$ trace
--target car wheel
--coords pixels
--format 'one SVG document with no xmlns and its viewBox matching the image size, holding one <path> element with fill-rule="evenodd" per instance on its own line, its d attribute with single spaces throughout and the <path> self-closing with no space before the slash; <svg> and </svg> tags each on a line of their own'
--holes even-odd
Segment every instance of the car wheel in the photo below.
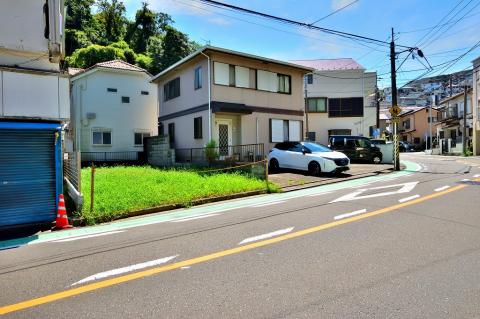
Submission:
<svg viewBox="0 0 480 319">
<path fill-rule="evenodd" d="M 381 156 L 377 155 L 374 155 L 372 161 L 375 164 L 380 164 L 382 160 Z"/>
<path fill-rule="evenodd" d="M 269 165 L 269 170 L 273 172 L 278 171 L 279 167 L 279 163 L 277 159 L 274 158 L 270 160 Z"/>
<path fill-rule="evenodd" d="M 316 162 L 310 162 L 308 166 L 308 171 L 310 175 L 315 176 L 319 176 L 321 172 L 320 165 Z"/>
</svg>

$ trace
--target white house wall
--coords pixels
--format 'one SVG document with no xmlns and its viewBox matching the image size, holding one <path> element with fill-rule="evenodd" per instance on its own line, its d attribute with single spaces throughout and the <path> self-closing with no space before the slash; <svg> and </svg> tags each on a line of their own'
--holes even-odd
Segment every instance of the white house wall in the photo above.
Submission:
<svg viewBox="0 0 480 319">
<path fill-rule="evenodd" d="M 99 70 L 88 75 L 73 80 L 72 97 L 79 130 L 80 143 L 82 152 L 109 152 L 142 151 L 143 147 L 134 145 L 134 132 L 148 132 L 152 136 L 157 134 L 158 111 L 157 104 L 157 90 L 156 85 L 149 83 L 150 77 L 143 73 L 108 71 Z M 102 130 L 111 131 L 112 137 L 112 146 L 103 146 L 93 145 L 93 139 L 92 135 L 94 130 Z M 121 103 L 122 96 L 130 96 L 130 103 Z M 107 88 L 117 88 L 117 93 L 107 92 Z M 148 91 L 150 95 L 141 95 L 141 91 Z M 88 113 L 95 119 L 87 119 Z"/>
<path fill-rule="evenodd" d="M 63 0 L 48 0 L 49 12 L 49 29 L 50 33 L 46 39 L 44 34 L 46 23 L 43 8 L 45 1 L 35 0 L 6 0 L 0 2 L 0 42 L 0 65 L 9 66 L 18 65 L 24 68 L 32 68 L 42 70 L 59 71 L 58 57 L 63 56 L 64 29 L 63 25 L 64 21 L 63 13 L 64 11 Z M 51 63 L 48 59 L 51 57 L 55 58 L 55 62 Z"/>
<path fill-rule="evenodd" d="M 0 71 L 0 79 L 1 83 L 0 90 L 0 112 L 0 116 L 7 117 L 36 118 L 54 120 L 67 120 L 70 116 L 69 79 L 59 74 L 37 74 L 18 72 Z"/>
<path fill-rule="evenodd" d="M 376 76 L 375 72 L 364 72 L 364 70 L 340 70 L 336 71 L 328 71 L 316 72 L 313 79 L 313 84 L 307 84 L 307 94 L 308 98 L 316 97 L 337 98 L 364 97 L 364 117 L 328 117 L 328 113 L 308 113 L 308 131 L 316 133 L 316 140 L 323 144 L 328 144 L 328 131 L 335 129 L 350 129 L 353 135 L 358 135 L 369 136 L 369 128 L 376 125 L 376 109 L 374 97 L 376 82 Z"/>
<path fill-rule="evenodd" d="M 200 148 L 205 147 L 205 145 L 208 141 L 208 110 L 190 114 L 183 116 L 177 117 L 173 119 L 162 121 L 164 128 L 164 134 L 167 135 L 168 133 L 168 126 L 171 122 L 175 124 L 175 148 Z M 194 118 L 202 116 L 202 138 L 198 139 L 194 139 Z"/>
</svg>

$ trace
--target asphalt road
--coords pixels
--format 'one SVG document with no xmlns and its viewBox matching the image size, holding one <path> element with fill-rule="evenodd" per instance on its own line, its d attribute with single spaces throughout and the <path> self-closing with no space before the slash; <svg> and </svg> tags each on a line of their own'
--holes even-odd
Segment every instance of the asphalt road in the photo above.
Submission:
<svg viewBox="0 0 480 319">
<path fill-rule="evenodd" d="M 63 233 L 55 237 L 31 238 L 12 247 L 0 250 L 0 313 L 9 318 L 376 318 L 480 318 L 480 158 L 469 159 L 408 154 L 401 157 L 421 165 L 418 172 L 348 183 L 336 189 L 325 187 L 276 195 L 270 195 L 195 208 L 190 211 L 205 211 L 199 215 L 186 215 L 190 210 L 174 212 L 171 218 L 151 217 Z"/>
</svg>

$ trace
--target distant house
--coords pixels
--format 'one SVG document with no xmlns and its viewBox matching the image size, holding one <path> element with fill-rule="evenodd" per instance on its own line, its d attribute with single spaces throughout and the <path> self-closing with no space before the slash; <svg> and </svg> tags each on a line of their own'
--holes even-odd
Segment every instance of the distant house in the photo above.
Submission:
<svg viewBox="0 0 480 319">
<path fill-rule="evenodd" d="M 351 135 L 372 136 L 375 128 L 377 115 L 375 97 L 377 76 L 375 72 L 367 72 L 362 66 L 352 59 L 319 59 L 315 60 L 295 60 L 290 62 L 314 69 L 313 73 L 306 75 L 306 95 L 307 103 L 306 126 L 308 138 L 319 142 L 326 145 L 330 135 Z"/>
<path fill-rule="evenodd" d="M 473 106 L 472 111 L 473 118 L 472 123 L 473 155 L 480 155 L 480 56 L 473 61 L 473 82 L 472 104 Z"/>
<path fill-rule="evenodd" d="M 181 154 L 178 149 L 203 147 L 212 139 L 216 141 L 220 148 L 220 156 L 235 156 L 236 151 L 228 146 L 263 143 L 268 151 L 277 142 L 302 140 L 304 127 L 303 122 L 304 111 L 303 88 L 303 76 L 312 69 L 290 63 L 216 47 L 206 46 L 173 65 L 154 77 L 153 82 L 157 84 L 160 109 L 159 123 L 161 132 L 169 136 L 172 147 L 176 149 L 177 156 Z"/>
<path fill-rule="evenodd" d="M 72 86 L 72 126 L 76 133 L 75 141 L 81 150 L 82 161 L 114 161 L 137 160 L 139 152 L 143 152 L 143 138 L 157 134 L 157 120 L 158 114 L 156 86 L 150 82 L 151 76 L 146 70 L 123 61 L 115 60 L 97 64 L 85 70 L 77 69 L 70 69 Z"/>
<path fill-rule="evenodd" d="M 439 126 L 437 130 L 438 138 L 442 143 L 442 153 L 452 153 L 461 154 L 463 150 L 462 138 L 463 130 L 463 119 L 466 115 L 467 127 L 466 125 L 467 147 L 472 144 L 471 143 L 473 132 L 472 101 L 472 89 L 467 89 L 467 101 L 466 112 L 465 114 L 464 93 L 459 93 L 440 101 L 439 106 L 440 115 L 439 120 Z"/>
<path fill-rule="evenodd" d="M 418 149 L 425 148 L 429 134 L 429 123 L 432 122 L 432 135 L 433 137 L 436 131 L 435 127 L 437 122 L 439 110 L 432 108 L 431 118 L 429 112 L 431 111 L 426 107 L 416 109 L 407 111 L 401 114 L 399 117 L 398 131 L 400 136 L 400 140 L 406 141 L 411 143 Z"/>
<path fill-rule="evenodd" d="M 0 228 L 23 224 L 49 223 L 56 219 L 59 195 L 63 193 L 62 152 L 62 138 L 63 128 L 70 118 L 69 82 L 68 75 L 60 69 L 60 62 L 64 57 L 64 22 L 63 18 L 64 0 L 44 0 L 42 1 L 0 1 L 0 69 Z"/>
</svg>

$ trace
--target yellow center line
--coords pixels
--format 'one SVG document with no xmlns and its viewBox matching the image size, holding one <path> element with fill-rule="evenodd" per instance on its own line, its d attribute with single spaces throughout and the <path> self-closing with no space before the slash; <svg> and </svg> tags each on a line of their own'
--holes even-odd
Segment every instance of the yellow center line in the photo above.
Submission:
<svg viewBox="0 0 480 319">
<path fill-rule="evenodd" d="M 257 248 L 265 246 L 317 232 L 342 225 L 358 221 L 416 204 L 465 188 L 468 186 L 464 184 L 439 192 L 428 195 L 411 201 L 398 204 L 367 213 L 309 228 L 277 237 L 233 248 L 179 262 L 142 271 L 106 280 L 101 281 L 76 288 L 66 290 L 41 297 L 1 307 L 0 310 L 0 315 L 9 313 L 33 307 L 88 292 L 108 287 L 130 281 L 165 272 L 183 267 L 205 262 Z M 474 181 L 480 181 L 479 178 Z"/>
</svg>

